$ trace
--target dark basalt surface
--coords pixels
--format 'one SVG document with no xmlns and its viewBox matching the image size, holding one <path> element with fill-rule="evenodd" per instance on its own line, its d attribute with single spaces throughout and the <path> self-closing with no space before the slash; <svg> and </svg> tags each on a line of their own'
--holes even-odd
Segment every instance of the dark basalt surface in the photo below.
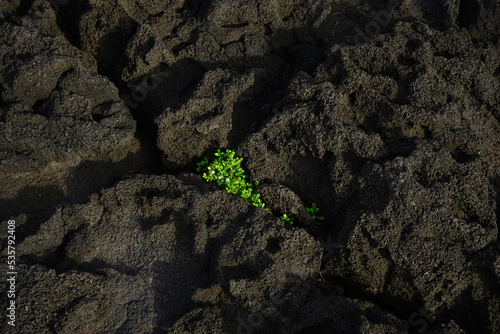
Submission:
<svg viewBox="0 0 500 334">
<path fill-rule="evenodd" d="M 19 0 L 0 3 L 0 226 L 2 245 L 2 272 L 6 273 L 8 220 L 16 221 L 16 328 L 3 321 L 2 333 L 422 333 L 449 334 L 500 333 L 500 247 L 497 217 L 500 212 L 500 4 L 498 0 L 389 1 L 135 0 Z M 197 161 L 220 148 L 235 148 L 252 180 L 265 180 L 260 192 L 270 211 L 264 211 L 205 182 L 194 173 Z M 318 227 L 304 209 L 315 201 L 326 220 Z M 296 218 L 293 226 L 285 225 L 278 217 L 285 212 Z M 6 292 L 1 294 L 2 308 L 9 302 Z"/>
</svg>

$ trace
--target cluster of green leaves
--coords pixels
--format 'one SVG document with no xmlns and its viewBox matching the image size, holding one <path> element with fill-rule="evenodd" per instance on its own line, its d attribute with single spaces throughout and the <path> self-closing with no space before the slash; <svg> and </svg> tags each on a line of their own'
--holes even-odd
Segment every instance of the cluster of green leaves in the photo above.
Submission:
<svg viewBox="0 0 500 334">
<path fill-rule="evenodd" d="M 215 154 L 216 158 L 210 163 L 207 157 L 197 164 L 197 171 L 201 173 L 203 178 L 209 182 L 215 182 L 220 186 L 224 187 L 227 192 L 237 195 L 245 199 L 253 205 L 259 207 L 267 209 L 264 202 L 260 198 L 258 188 L 262 181 L 249 182 L 248 177 L 241 165 L 243 158 L 238 158 L 233 150 L 228 149 L 223 153 L 219 148 Z M 319 224 L 325 218 L 316 214 L 319 210 L 315 203 L 312 203 L 311 207 L 306 207 L 306 209 L 314 220 Z M 282 214 L 281 219 L 286 223 L 292 225 L 294 222 L 294 218 L 286 214 Z"/>
<path fill-rule="evenodd" d="M 317 207 L 316 203 L 312 203 L 311 207 L 306 207 L 306 210 L 316 222 L 319 225 L 321 225 L 321 221 L 325 219 L 323 218 L 325 217 L 317 215 L 318 210 L 319 212 L 319 207 Z M 294 223 L 294 218 L 286 214 L 282 214 L 281 218 L 283 222 L 287 223 L 291 225 Z"/>
<path fill-rule="evenodd" d="M 198 164 L 197 171 L 201 173 L 203 178 L 209 182 L 216 182 L 218 186 L 223 186 L 226 191 L 240 196 L 255 206 L 265 208 L 265 205 L 260 198 L 260 194 L 258 192 L 258 188 L 262 181 L 249 182 L 248 177 L 241 165 L 243 158 L 238 158 L 233 150 L 227 150 L 223 153 L 219 148 L 215 154 L 216 157 L 211 164 L 206 157 Z"/>
<path fill-rule="evenodd" d="M 288 216 L 287 214 L 283 214 L 280 218 L 282 219 L 282 221 L 291 225 L 295 222 L 294 221 L 293 217 Z"/>
<path fill-rule="evenodd" d="M 315 214 L 319 211 L 319 207 L 316 206 L 316 203 L 313 202 L 311 206 L 312 207 L 306 207 L 307 213 L 308 211 L 312 218 L 318 222 L 319 222 L 325 219 L 323 218 L 325 217 Z"/>
</svg>

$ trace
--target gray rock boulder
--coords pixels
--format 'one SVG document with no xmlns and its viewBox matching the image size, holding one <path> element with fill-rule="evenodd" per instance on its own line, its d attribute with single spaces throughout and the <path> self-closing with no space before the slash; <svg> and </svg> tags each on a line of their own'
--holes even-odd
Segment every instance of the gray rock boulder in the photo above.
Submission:
<svg viewBox="0 0 500 334">
<path fill-rule="evenodd" d="M 84 199 L 91 191 L 99 189 L 119 174 L 124 173 L 133 156 L 139 154 L 139 142 L 135 137 L 135 122 L 125 104 L 118 96 L 118 89 L 106 78 L 98 75 L 95 60 L 89 55 L 72 46 L 61 34 L 50 35 L 49 30 L 55 15 L 42 16 L 37 24 L 16 25 L 3 21 L 1 25 L 1 37 L 0 56 L 3 60 L 0 69 L 0 90 L 1 94 L 0 115 L 0 182 L 2 186 L 0 191 L 1 213 L 2 218 L 23 213 L 34 213 L 45 210 L 50 211 L 65 198 L 71 201 Z M 34 13 L 52 10 L 46 5 Z"/>
</svg>

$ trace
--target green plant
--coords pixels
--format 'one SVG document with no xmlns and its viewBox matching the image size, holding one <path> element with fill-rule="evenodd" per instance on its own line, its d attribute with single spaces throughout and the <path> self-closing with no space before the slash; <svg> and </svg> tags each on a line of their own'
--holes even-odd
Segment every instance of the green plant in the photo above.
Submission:
<svg viewBox="0 0 500 334">
<path fill-rule="evenodd" d="M 313 202 L 311 206 L 312 207 L 306 207 L 307 213 L 308 211 L 312 218 L 318 222 L 324 220 L 324 218 L 325 217 L 321 216 L 315 214 L 319 211 L 319 207 L 316 206 L 316 203 Z"/>
<path fill-rule="evenodd" d="M 227 149 L 224 153 L 219 148 L 215 154 L 215 159 L 210 163 L 207 157 L 197 164 L 197 172 L 202 173 L 202 177 L 209 182 L 216 182 L 218 186 L 222 186 L 228 192 L 239 196 L 245 199 L 253 205 L 259 207 L 269 210 L 261 199 L 258 190 L 259 185 L 263 183 L 263 181 L 248 182 L 249 177 L 245 172 L 241 165 L 243 158 L 237 157 L 235 151 Z M 314 202 L 310 208 L 306 207 L 312 218 L 318 222 L 325 218 L 316 214 L 320 210 Z M 283 213 L 280 218 L 286 223 L 292 225 L 294 222 L 294 218 Z"/>
<path fill-rule="evenodd" d="M 288 216 L 287 214 L 283 214 L 280 218 L 286 223 L 290 224 L 291 226 L 294 222 L 294 221 L 293 217 Z"/>
<path fill-rule="evenodd" d="M 211 164 L 206 157 L 197 164 L 197 171 L 201 173 L 203 178 L 209 182 L 215 181 L 219 186 L 223 186 L 227 192 L 238 195 L 257 207 L 265 208 L 265 205 L 260 198 L 260 194 L 258 192 L 258 188 L 262 181 L 249 182 L 248 177 L 241 165 L 243 158 L 236 157 L 235 152 L 229 149 L 224 152 L 223 153 L 219 148 L 215 154 L 216 157 Z"/>
</svg>

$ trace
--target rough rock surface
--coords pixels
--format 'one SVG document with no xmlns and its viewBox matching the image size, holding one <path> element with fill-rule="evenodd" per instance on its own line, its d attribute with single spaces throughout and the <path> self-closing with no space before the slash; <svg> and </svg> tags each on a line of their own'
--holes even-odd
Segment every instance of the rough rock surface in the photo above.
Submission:
<svg viewBox="0 0 500 334">
<path fill-rule="evenodd" d="M 305 231 L 284 226 L 280 220 L 262 209 L 256 209 L 243 200 L 219 190 L 215 191 L 191 173 L 178 176 L 139 176 L 125 181 L 92 197 L 87 204 L 72 206 L 65 206 L 41 226 L 38 233 L 23 240 L 17 247 L 18 256 L 36 262 L 43 260 L 53 262 L 50 267 L 22 264 L 20 270 L 24 273 L 17 301 L 28 307 L 20 312 L 18 326 L 31 333 L 93 332 L 146 333 L 160 328 L 174 332 L 233 332 L 239 328 L 255 327 L 258 332 L 284 333 L 301 330 L 316 322 L 327 321 L 357 328 L 379 328 L 379 332 L 403 328 L 402 322 L 369 303 L 341 296 L 333 291 L 323 295 L 316 285 L 321 264 L 322 246 Z M 360 317 L 359 323 L 347 324 L 341 319 L 331 318 L 331 311 L 343 316 Z M 378 319 L 363 318 L 364 313 L 378 315 Z M 33 316 L 43 310 L 47 317 L 41 319 Z M 325 309 L 320 312 L 316 309 L 319 303 L 325 303 Z M 314 319 L 309 319 L 308 313 L 315 313 Z"/>
<path fill-rule="evenodd" d="M 265 92 L 266 77 L 264 72 L 255 70 L 241 75 L 225 70 L 216 70 L 207 72 L 202 81 L 186 103 L 176 110 L 168 109 L 156 119 L 158 126 L 158 146 L 164 154 L 164 163 L 172 169 L 201 159 L 206 152 L 216 147 L 232 147 L 249 133 L 261 115 L 250 109 L 252 102 L 259 93 Z"/>
<path fill-rule="evenodd" d="M 54 206 L 63 201 L 81 201 L 90 193 L 98 190 L 106 183 L 110 184 L 117 175 L 126 172 L 128 163 L 140 150 L 140 143 L 135 137 L 136 124 L 124 102 L 119 98 L 117 88 L 106 78 L 97 74 L 96 62 L 90 55 L 79 50 L 70 44 L 58 29 L 55 23 L 56 16 L 49 4 L 37 0 L 25 17 L 1 22 L 0 71 L 0 92 L 1 96 L 0 113 L 0 182 L 2 186 L 0 191 L 1 219 L 28 212 L 31 217 L 38 216 L 41 211 L 53 212 Z M 38 21 L 33 22 L 30 17 L 37 17 Z"/>
<path fill-rule="evenodd" d="M 23 333 L 422 333 L 449 334 L 500 333 L 500 243 L 497 217 L 500 213 L 500 3 L 496 0 L 393 0 L 389 1 L 271 0 L 168 0 L 33 0 L 0 3 L 0 208 L 2 260 L 5 264 L 8 220 L 16 220 L 17 328 Z M 234 148 L 241 157 L 252 180 L 265 180 L 260 192 L 270 211 L 258 209 L 191 174 L 198 160 L 220 148 Z M 318 227 L 305 208 L 315 202 L 326 220 Z M 295 218 L 294 226 L 285 225 L 277 217 L 284 212 Z M 1 330 L 14 333 L 7 323 Z M 9 300 L 2 294 L 2 306 Z"/>
</svg>

